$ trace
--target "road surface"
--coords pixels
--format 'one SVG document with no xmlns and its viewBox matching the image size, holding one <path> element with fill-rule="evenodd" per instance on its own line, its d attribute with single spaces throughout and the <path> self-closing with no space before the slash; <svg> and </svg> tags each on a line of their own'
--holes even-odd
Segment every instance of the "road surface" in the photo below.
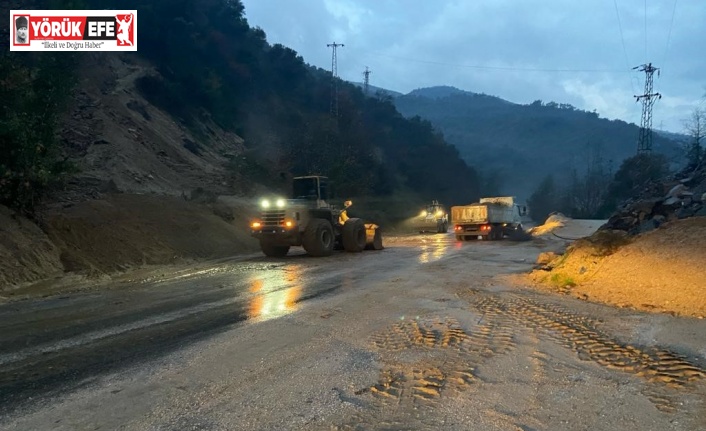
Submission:
<svg viewBox="0 0 706 431">
<path fill-rule="evenodd" d="M 547 244 L 540 241 L 456 242 L 451 233 L 387 237 L 384 250 L 353 254 L 341 252 L 327 258 L 311 258 L 294 249 L 283 259 L 250 256 L 118 282 L 95 291 L 0 305 L 0 428 L 10 430 L 492 430 L 706 430 L 706 322 L 603 306 L 510 284 L 502 275 L 528 271 Z"/>
</svg>

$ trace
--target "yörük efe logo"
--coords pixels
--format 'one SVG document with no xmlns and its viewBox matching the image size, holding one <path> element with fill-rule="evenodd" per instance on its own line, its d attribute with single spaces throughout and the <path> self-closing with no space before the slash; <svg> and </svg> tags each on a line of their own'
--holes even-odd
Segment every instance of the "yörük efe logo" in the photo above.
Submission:
<svg viewBox="0 0 706 431">
<path fill-rule="evenodd" d="M 137 51 L 137 10 L 11 10 L 10 14 L 12 34 L 10 46 L 10 51 L 76 51 L 80 50 L 89 51 Z"/>
</svg>

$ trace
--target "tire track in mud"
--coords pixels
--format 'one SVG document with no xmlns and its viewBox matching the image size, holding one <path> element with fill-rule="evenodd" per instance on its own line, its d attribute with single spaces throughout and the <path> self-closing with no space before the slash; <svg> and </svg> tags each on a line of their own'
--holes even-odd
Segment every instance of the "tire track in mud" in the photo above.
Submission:
<svg viewBox="0 0 706 431">
<path fill-rule="evenodd" d="M 529 359 L 532 369 L 531 381 L 540 382 L 546 379 L 550 358 L 538 349 L 541 339 L 547 339 L 575 352 L 580 360 L 594 362 L 606 368 L 638 376 L 649 383 L 641 392 L 663 413 L 677 413 L 680 397 L 706 379 L 706 371 L 679 354 L 660 348 L 642 348 L 622 343 L 600 330 L 596 320 L 554 305 L 544 304 L 522 297 L 505 297 L 476 290 L 469 290 L 458 296 L 480 312 L 481 317 L 471 330 L 464 329 L 456 319 L 445 317 L 427 317 L 395 323 L 370 337 L 371 347 L 379 352 L 384 366 L 376 383 L 354 393 L 365 400 L 366 409 L 351 416 L 345 423 L 327 429 L 344 430 L 382 429 L 389 430 L 418 429 L 438 429 L 444 419 L 437 412 L 445 399 L 470 397 L 483 382 L 476 370 L 494 358 L 511 353 L 518 348 L 517 335 L 529 336 L 533 349 Z M 541 422 L 530 414 L 520 418 L 495 412 L 498 420 L 502 419 L 508 429 L 532 429 Z M 535 406 L 530 411 L 538 411 L 540 406 Z M 488 410 L 486 417 L 495 416 Z"/>
<path fill-rule="evenodd" d="M 475 381 L 475 364 L 468 355 L 472 347 L 471 338 L 455 319 L 440 319 L 420 319 L 394 324 L 385 331 L 372 335 L 371 341 L 375 348 L 397 359 L 396 364 L 388 364 L 388 368 L 384 370 L 380 382 L 369 389 L 371 393 L 386 401 L 391 399 L 397 404 L 405 402 L 407 398 L 412 400 L 435 401 L 441 396 L 442 391 L 452 389 L 463 390 Z M 479 338 L 484 345 L 477 350 L 486 354 L 499 349 L 494 336 L 489 336 L 489 331 Z"/>
<path fill-rule="evenodd" d="M 471 304 L 480 311 L 490 320 L 496 321 L 510 320 L 539 331 L 552 340 L 575 352 L 581 360 L 592 361 L 606 368 L 636 375 L 645 379 L 650 385 L 642 392 L 658 409 L 666 413 L 673 413 L 677 411 L 677 391 L 691 388 L 695 382 L 706 380 L 706 371 L 683 356 L 668 350 L 659 348 L 640 348 L 619 342 L 597 329 L 597 322 L 585 316 L 578 315 L 556 306 L 541 304 L 528 299 L 520 298 L 502 299 L 496 296 L 480 295 L 470 297 Z"/>
<path fill-rule="evenodd" d="M 385 365 L 376 384 L 358 391 L 356 395 L 370 397 L 369 408 L 363 413 L 356 415 L 346 424 L 332 428 L 340 430 L 377 429 L 395 430 L 410 429 L 438 429 L 442 419 L 432 413 L 446 397 L 470 391 L 479 381 L 475 371 L 479 364 L 493 356 L 510 352 L 516 347 L 511 331 L 494 322 L 490 322 L 480 325 L 472 332 L 466 332 L 454 318 L 422 318 L 414 320 L 396 323 L 371 337 L 370 342 L 374 349 L 380 351 Z"/>
</svg>

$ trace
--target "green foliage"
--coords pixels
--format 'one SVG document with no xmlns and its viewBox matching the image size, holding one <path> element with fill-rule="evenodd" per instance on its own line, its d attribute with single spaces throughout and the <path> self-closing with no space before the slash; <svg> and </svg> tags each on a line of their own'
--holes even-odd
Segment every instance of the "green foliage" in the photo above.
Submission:
<svg viewBox="0 0 706 431">
<path fill-rule="evenodd" d="M 605 161 L 613 160 L 616 164 L 635 153 L 639 129 L 636 125 L 617 120 L 601 119 L 596 113 L 580 110 L 568 104 L 536 101 L 527 105 L 519 105 L 496 97 L 452 89 L 441 93 L 439 86 L 416 91 L 394 99 L 397 109 L 408 118 L 418 115 L 430 120 L 436 129 L 443 132 L 448 142 L 458 148 L 461 156 L 466 162 L 475 166 L 483 173 L 503 172 L 503 180 L 500 185 L 502 194 L 513 195 L 522 198 L 529 196 L 546 175 L 569 176 L 574 167 L 583 168 L 584 149 L 587 140 L 601 144 Z M 655 133 L 653 150 L 674 158 L 679 154 L 678 144 Z"/>
<path fill-rule="evenodd" d="M 685 149 L 687 164 L 687 169 L 692 170 L 696 170 L 706 162 L 706 154 L 701 143 L 706 135 L 706 110 L 701 109 L 697 109 L 692 112 L 691 118 L 685 122 L 685 130 L 689 137 L 689 141 Z"/>
<path fill-rule="evenodd" d="M 704 163 L 704 159 L 706 159 L 706 155 L 699 141 L 693 140 L 687 147 L 686 157 L 687 159 L 687 169 L 696 169 Z"/>
<path fill-rule="evenodd" d="M 550 282 L 555 286 L 560 288 L 567 287 L 575 287 L 576 283 L 572 277 L 562 273 L 553 273 L 550 278 Z"/>
<path fill-rule="evenodd" d="M 629 158 L 624 161 L 616 173 L 610 188 L 610 197 L 616 200 L 620 200 L 628 198 L 635 194 L 643 187 L 651 181 L 655 181 L 664 176 L 668 173 L 668 162 L 663 155 L 643 153 Z"/>
<path fill-rule="evenodd" d="M 424 198 L 466 203 L 478 197 L 478 179 L 475 171 L 462 161 L 456 149 L 448 144 L 427 120 L 403 118 L 387 97 L 366 97 L 358 87 L 338 81 L 339 116 L 335 119 L 330 112 L 332 78 L 329 72 L 307 66 L 297 52 L 280 44 L 268 45 L 264 31 L 249 26 L 244 16 L 244 8 L 240 0 L 127 0 L 121 3 L 122 8 L 140 10 L 139 53 L 157 65 L 162 77 L 144 77 L 137 81 L 138 89 L 150 102 L 172 114 L 190 128 L 199 122 L 201 112 L 206 111 L 217 124 L 244 137 L 248 151 L 245 159 L 234 159 L 230 166 L 235 181 L 263 181 L 285 172 L 291 175 L 320 174 L 329 176 L 341 194 L 356 196 L 389 194 L 405 186 L 417 190 Z M 88 0 L 92 8 L 112 7 L 107 0 Z"/>
<path fill-rule="evenodd" d="M 554 177 L 551 175 L 547 175 L 542 181 L 534 192 L 530 197 L 527 202 L 530 209 L 530 215 L 533 220 L 538 223 L 544 223 L 550 213 L 557 211 L 559 208 L 559 200 L 557 188 L 555 184 Z"/>
<path fill-rule="evenodd" d="M 588 145 L 583 160 L 586 164 L 580 170 L 577 166 L 571 171 L 570 178 L 562 193 L 563 197 L 560 211 L 575 218 L 603 218 L 607 216 L 606 211 L 613 212 L 609 200 L 609 189 L 612 179 L 611 167 L 602 156 L 601 146 L 597 145 Z"/>
<path fill-rule="evenodd" d="M 542 224 L 551 212 L 558 211 L 575 218 L 600 219 L 608 218 L 616 209 L 621 201 L 639 194 L 640 190 L 653 181 L 658 180 L 668 174 L 668 162 L 664 156 L 655 154 L 642 154 L 626 159 L 613 177 L 609 165 L 601 158 L 600 153 L 594 148 L 586 160 L 585 172 L 581 174 L 577 168 L 573 169 L 570 176 L 558 187 L 552 175 L 545 177 L 528 201 L 531 212 L 532 219 Z"/>
<path fill-rule="evenodd" d="M 57 141 L 56 130 L 60 115 L 64 112 L 65 106 L 74 84 L 75 56 L 70 53 L 44 53 L 35 56 L 6 52 L 0 56 L 0 75 L 2 84 L 0 88 L 0 144 L 0 203 L 28 214 L 32 212 L 39 200 L 49 187 L 61 180 L 65 175 L 73 170 L 72 165 L 63 158 Z"/>
</svg>

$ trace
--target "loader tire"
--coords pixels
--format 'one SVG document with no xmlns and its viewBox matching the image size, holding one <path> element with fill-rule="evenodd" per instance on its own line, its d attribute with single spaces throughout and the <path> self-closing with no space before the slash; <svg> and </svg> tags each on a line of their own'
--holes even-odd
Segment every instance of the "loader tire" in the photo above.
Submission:
<svg viewBox="0 0 706 431">
<path fill-rule="evenodd" d="M 380 229 L 376 229 L 374 235 L 372 243 L 366 244 L 365 250 L 381 250 L 385 247 L 383 247 L 382 233 Z"/>
<path fill-rule="evenodd" d="M 321 257 L 330 256 L 333 252 L 335 239 L 332 225 L 329 221 L 322 219 L 312 219 L 304 231 L 302 238 L 302 243 L 303 247 L 308 254 L 315 257 Z"/>
<path fill-rule="evenodd" d="M 261 249 L 264 254 L 269 257 L 282 257 L 286 256 L 289 250 L 290 246 L 283 246 L 275 245 L 261 240 L 260 245 Z"/>
<path fill-rule="evenodd" d="M 366 247 L 366 232 L 363 220 L 356 218 L 350 218 L 344 223 L 342 230 L 342 240 L 345 251 L 350 252 L 360 252 Z"/>
</svg>

